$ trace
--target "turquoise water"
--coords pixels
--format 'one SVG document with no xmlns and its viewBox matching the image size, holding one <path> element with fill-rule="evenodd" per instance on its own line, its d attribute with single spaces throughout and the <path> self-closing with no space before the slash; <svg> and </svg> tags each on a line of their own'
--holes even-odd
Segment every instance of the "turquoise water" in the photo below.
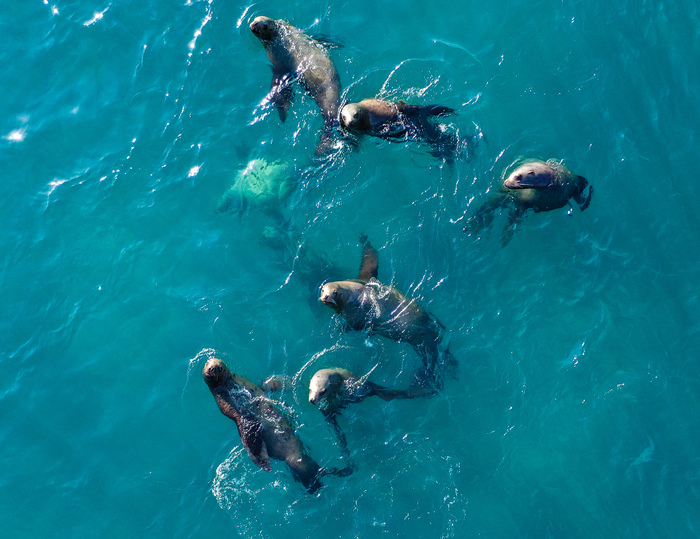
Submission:
<svg viewBox="0 0 700 539">
<path fill-rule="evenodd" d="M 0 531 L 4 537 L 312 537 L 695 537 L 700 531 L 700 396 L 699 233 L 697 169 L 700 125 L 700 13 L 696 2 L 414 2 L 345 2 L 117 1 L 3 0 L 0 10 L 1 51 L 0 166 L 3 172 L 0 361 L 1 458 Z M 273 372 L 295 376 L 298 384 L 281 396 L 313 458 L 337 466 L 340 449 L 319 412 L 306 401 L 306 384 L 317 367 L 343 366 L 385 384 L 407 385 L 418 357 L 408 346 L 342 331 L 330 311 L 315 299 L 324 280 L 356 276 L 363 231 L 380 251 L 379 278 L 416 298 L 447 326 L 461 373 L 436 398 L 389 403 L 368 399 L 340 417 L 358 471 L 348 478 L 329 477 L 317 495 L 307 495 L 280 462 L 268 473 L 256 469 L 243 450 L 234 424 L 219 412 L 200 374 L 206 358 L 215 353 L 239 373 L 257 382 Z M 285 19 L 313 33 L 330 35 L 344 45 L 331 51 L 347 100 L 379 95 L 449 105 L 459 113 L 445 120 L 461 137 L 484 133 L 470 157 L 447 165 L 419 145 L 363 140 L 357 152 L 340 153 L 321 163 L 312 159 L 322 120 L 312 100 L 299 92 L 286 124 L 260 104 L 271 82 L 267 58 L 247 26 L 257 14 Z M 528 156 L 561 159 L 596 189 L 589 209 L 529 214 L 506 247 L 501 247 L 502 218 L 478 238 L 460 232 L 464 222 L 515 159 Z M 250 159 L 284 159 L 297 171 L 298 187 L 277 209 L 249 208 L 242 215 L 216 211 L 220 199 Z M 282 223 L 281 237 L 271 242 L 262 236 Z"/>
</svg>

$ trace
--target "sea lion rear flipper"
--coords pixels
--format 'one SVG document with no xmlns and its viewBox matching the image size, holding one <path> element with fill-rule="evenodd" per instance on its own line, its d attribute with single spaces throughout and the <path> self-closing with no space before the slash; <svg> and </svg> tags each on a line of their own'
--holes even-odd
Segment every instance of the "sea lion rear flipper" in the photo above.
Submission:
<svg viewBox="0 0 700 539">
<path fill-rule="evenodd" d="M 456 112 L 453 108 L 441 105 L 427 105 L 421 107 L 421 113 L 426 116 L 444 116 L 456 114 Z"/>
<path fill-rule="evenodd" d="M 585 177 L 580 176 L 576 176 L 576 180 L 580 188 L 576 195 L 574 195 L 574 199 L 580 206 L 580 210 L 584 211 L 590 204 L 593 191 L 593 186 L 589 184 Z M 589 190 L 587 197 L 584 197 L 583 193 L 587 186 Z"/>
<path fill-rule="evenodd" d="M 396 104 L 399 111 L 407 116 L 407 117 L 412 118 L 419 116 L 423 117 L 436 116 L 445 116 L 455 114 L 455 110 L 446 106 L 433 104 L 431 105 L 410 105 L 401 101 Z"/>
<path fill-rule="evenodd" d="M 271 471 L 271 466 L 266 445 L 261 434 L 262 424 L 258 421 L 241 417 L 236 422 L 242 442 L 250 458 L 257 466 L 266 471 Z"/>
<path fill-rule="evenodd" d="M 396 399 L 408 399 L 415 398 L 409 392 L 402 390 L 386 388 L 373 382 L 369 381 L 365 382 L 368 386 L 369 391 L 366 396 L 377 396 L 386 401 L 390 401 Z"/>
<path fill-rule="evenodd" d="M 320 466 L 308 455 L 304 452 L 300 453 L 291 450 L 286 456 L 285 461 L 289 468 L 294 479 L 302 483 L 309 493 L 313 493 L 323 486 L 318 477 L 322 475 Z"/>
<path fill-rule="evenodd" d="M 372 277 L 377 278 L 378 276 L 378 258 L 376 249 L 373 248 L 365 234 L 360 234 L 360 241 L 363 245 L 363 252 L 360 273 L 358 278 L 363 281 L 369 281 Z"/>
<path fill-rule="evenodd" d="M 493 221 L 495 212 L 507 204 L 509 200 L 505 194 L 500 192 L 492 196 L 477 209 L 471 217 L 467 219 L 466 223 L 462 229 L 469 234 L 478 234 L 481 230 L 490 226 Z"/>
<path fill-rule="evenodd" d="M 324 156 L 330 153 L 334 146 L 335 140 L 335 124 L 332 122 L 326 122 L 321 136 L 316 148 L 315 155 L 318 156 Z"/>
</svg>

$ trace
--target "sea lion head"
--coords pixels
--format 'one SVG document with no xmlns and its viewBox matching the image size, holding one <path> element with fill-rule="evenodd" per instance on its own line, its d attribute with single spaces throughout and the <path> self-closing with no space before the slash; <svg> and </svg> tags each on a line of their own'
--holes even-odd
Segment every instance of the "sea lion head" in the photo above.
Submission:
<svg viewBox="0 0 700 539">
<path fill-rule="evenodd" d="M 558 171 L 547 163 L 540 161 L 530 161 L 516 168 L 506 179 L 503 183 L 504 187 L 511 189 L 544 189 L 556 185 L 560 183 L 560 175 Z"/>
<path fill-rule="evenodd" d="M 269 40 L 273 38 L 277 27 L 275 20 L 265 16 L 257 16 L 250 25 L 250 28 L 253 34 L 263 41 Z"/>
<path fill-rule="evenodd" d="M 341 122 L 344 127 L 350 129 L 366 129 L 367 117 L 367 112 L 363 107 L 356 103 L 348 103 L 341 108 Z"/>
<path fill-rule="evenodd" d="M 335 369 L 321 369 L 314 374 L 310 382 L 309 389 L 309 402 L 315 405 L 324 399 L 331 399 L 339 390 L 344 382 L 344 378 L 339 370 Z"/>
<path fill-rule="evenodd" d="M 231 372 L 223 361 L 217 358 L 211 358 L 206 363 L 203 369 L 203 376 L 206 383 L 211 389 L 227 382 L 231 376 Z"/>
<path fill-rule="evenodd" d="M 350 287 L 346 286 L 344 282 L 340 281 L 338 282 L 331 282 L 323 285 L 319 299 L 322 302 L 326 305 L 333 307 L 336 311 L 340 312 L 347 303 L 352 299 L 354 292 Z"/>
</svg>

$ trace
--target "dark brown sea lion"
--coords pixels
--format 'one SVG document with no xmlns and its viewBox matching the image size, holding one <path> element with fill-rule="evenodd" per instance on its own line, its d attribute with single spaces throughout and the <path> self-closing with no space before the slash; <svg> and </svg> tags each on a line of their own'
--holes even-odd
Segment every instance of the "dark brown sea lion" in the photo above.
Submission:
<svg viewBox="0 0 700 539">
<path fill-rule="evenodd" d="M 495 211 L 510 206 L 508 222 L 501 241 L 504 246 L 510 241 L 516 226 L 521 220 L 526 212 L 531 209 L 535 212 L 549 211 L 569 205 L 572 198 L 579 206 L 582 212 L 589 206 L 593 191 L 586 178 L 574 174 L 557 161 L 526 160 L 510 173 L 497 193 L 481 206 L 467 222 L 463 230 L 472 234 L 476 234 L 492 223 Z M 588 195 L 583 194 L 588 186 Z"/>
<path fill-rule="evenodd" d="M 332 132 L 338 124 L 338 112 L 340 97 L 340 86 L 338 73 L 321 42 L 310 37 L 299 29 L 282 20 L 276 20 L 263 16 L 257 16 L 250 25 L 252 33 L 260 39 L 272 64 L 273 75 L 270 91 L 266 99 L 277 108 L 280 118 L 284 123 L 293 98 L 293 89 L 292 84 L 295 79 L 316 102 L 322 113 L 324 120 L 324 132 L 317 148 L 317 154 L 325 153 L 332 146 Z"/>
<path fill-rule="evenodd" d="M 319 477 L 326 474 L 347 475 L 353 470 L 348 467 L 340 470 L 335 468 L 329 469 L 321 468 L 307 453 L 302 443 L 296 435 L 292 426 L 282 413 L 276 408 L 266 396 L 264 391 L 249 380 L 230 371 L 223 361 L 217 358 L 210 358 L 203 368 L 203 376 L 222 413 L 236 423 L 243 444 L 253 462 L 263 470 L 271 471 L 270 458 L 286 462 L 295 480 L 301 482 L 311 494 L 321 487 Z"/>
<path fill-rule="evenodd" d="M 372 98 L 355 103 L 348 103 L 341 108 L 341 125 L 345 128 L 360 134 L 365 134 L 389 140 L 402 141 L 414 140 L 426 142 L 433 147 L 433 154 L 440 157 L 453 157 L 457 150 L 457 137 L 453 134 L 446 131 L 433 120 L 438 117 L 450 115 L 455 113 L 454 109 L 441 105 L 411 105 L 402 101 L 394 102 L 382 99 Z"/>
<path fill-rule="evenodd" d="M 399 291 L 378 281 L 378 254 L 364 235 L 359 238 L 364 247 L 359 279 L 331 282 L 323 285 L 319 299 L 344 317 L 347 327 L 352 330 L 379 334 L 390 339 L 411 344 L 421 357 L 424 366 L 416 372 L 414 383 L 408 391 L 411 397 L 431 395 L 438 391 L 442 386 L 444 371 L 455 372 L 457 363 L 454 358 L 442 343 L 445 333 L 445 328 L 438 320 L 420 306 L 416 301 L 406 297 Z"/>
</svg>

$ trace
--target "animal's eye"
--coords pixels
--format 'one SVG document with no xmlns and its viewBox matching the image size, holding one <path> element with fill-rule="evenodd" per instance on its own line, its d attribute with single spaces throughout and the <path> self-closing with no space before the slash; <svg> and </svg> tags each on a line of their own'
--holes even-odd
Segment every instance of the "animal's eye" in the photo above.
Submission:
<svg viewBox="0 0 700 539">
<path fill-rule="evenodd" d="M 531 171 L 529 172 L 528 173 L 529 176 L 534 176 L 535 174 L 535 172 L 533 171 Z"/>
</svg>

